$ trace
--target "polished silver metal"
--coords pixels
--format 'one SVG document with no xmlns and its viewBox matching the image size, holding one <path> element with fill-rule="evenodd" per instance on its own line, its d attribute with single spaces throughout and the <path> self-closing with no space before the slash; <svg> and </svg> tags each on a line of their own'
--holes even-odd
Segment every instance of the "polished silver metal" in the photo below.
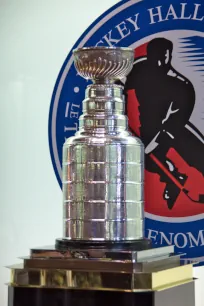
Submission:
<svg viewBox="0 0 204 306">
<path fill-rule="evenodd" d="M 64 238 L 69 239 L 107 241 L 115 241 L 136 240 L 144 237 L 144 218 L 143 214 L 144 188 L 144 148 L 140 139 L 132 136 L 128 129 L 127 117 L 124 115 L 125 105 L 122 86 L 113 84 L 118 79 L 122 79 L 131 71 L 134 57 L 132 49 L 123 48 L 87 48 L 74 51 L 76 69 L 80 75 L 93 80 L 95 84 L 87 86 L 83 108 L 83 112 L 79 120 L 79 131 L 72 137 L 66 140 L 63 149 L 63 198 Z"/>
<path fill-rule="evenodd" d="M 75 60 L 75 66 L 77 70 L 79 75 L 80 75 L 86 79 L 91 79 L 94 83 L 98 83 L 98 82 L 103 84 L 107 82 L 112 83 L 117 80 L 120 79 L 129 74 L 132 69 L 134 60 L 133 50 L 129 48 L 118 48 L 92 47 L 87 48 L 77 49 L 73 51 Z"/>
</svg>

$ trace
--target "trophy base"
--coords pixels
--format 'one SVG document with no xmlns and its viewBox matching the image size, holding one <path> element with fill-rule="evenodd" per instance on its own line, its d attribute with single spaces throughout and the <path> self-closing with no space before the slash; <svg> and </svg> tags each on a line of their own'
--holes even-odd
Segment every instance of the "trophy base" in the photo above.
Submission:
<svg viewBox="0 0 204 306">
<path fill-rule="evenodd" d="M 181 258 L 181 254 L 174 254 L 174 246 L 170 246 L 158 248 L 148 248 L 151 243 L 147 240 L 128 243 L 108 244 L 100 243 L 97 249 L 97 242 L 91 243 L 84 242 L 80 244 L 72 241 L 67 241 L 66 248 L 58 249 L 52 246 L 34 248 L 30 250 L 30 256 L 22 258 L 23 262 L 22 264 L 10 266 L 9 299 L 9 306 L 65 306 L 70 305 L 79 306 L 83 305 L 90 306 L 107 304 L 107 305 L 117 304 L 117 306 L 135 305 L 152 306 L 194 306 L 194 292 L 193 265 L 184 263 Z M 145 241 L 146 245 L 146 249 L 138 250 Z"/>
<path fill-rule="evenodd" d="M 64 289 L 85 290 L 121 291 L 156 290 L 184 283 L 193 279 L 193 268 L 192 264 L 184 264 L 181 259 L 181 255 L 174 254 L 174 247 L 172 246 L 142 250 L 136 250 L 136 247 L 129 245 L 124 248 L 124 245 L 110 245 L 107 249 L 107 245 L 99 248 L 85 244 L 84 248 L 74 245 L 71 240 L 72 247 L 65 250 L 59 250 L 51 246 L 31 249 L 30 256 L 22 258 L 23 264 L 13 265 L 9 267 L 11 271 L 10 285 L 17 287 L 27 287 Z"/>
<path fill-rule="evenodd" d="M 9 285 L 8 300 L 8 306 L 59 306 L 65 306 L 69 305 L 80 306 L 95 306 L 93 305 L 102 306 L 106 305 L 109 306 L 113 305 L 122 306 L 126 306 L 128 305 L 135 306 L 139 305 L 146 306 L 195 306 L 195 294 L 194 281 L 190 281 L 190 282 L 158 291 L 125 292 L 121 292 L 85 290 L 71 290 L 39 288 L 13 287 Z"/>
</svg>

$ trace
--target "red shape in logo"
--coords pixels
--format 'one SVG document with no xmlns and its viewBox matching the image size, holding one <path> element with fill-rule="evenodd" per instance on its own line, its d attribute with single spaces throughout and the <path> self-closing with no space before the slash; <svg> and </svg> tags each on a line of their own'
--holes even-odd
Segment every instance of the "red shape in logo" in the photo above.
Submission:
<svg viewBox="0 0 204 306">
<path fill-rule="evenodd" d="M 161 216 L 172 217 L 184 217 L 191 216 L 199 214 L 204 213 L 204 204 L 199 203 L 199 194 L 203 194 L 204 179 L 203 175 L 196 169 L 189 166 L 178 152 L 174 148 L 170 148 L 166 156 L 170 160 L 171 160 L 180 173 L 184 173 L 187 177 L 187 179 L 183 187 L 185 190 L 189 190 L 187 194 L 181 190 L 178 196 L 172 209 L 168 209 L 167 203 L 163 196 L 166 185 L 166 183 L 161 181 L 160 175 L 156 173 L 145 171 L 145 211 L 149 213 Z M 139 110 L 140 104 L 136 96 L 134 88 L 127 91 L 127 111 L 129 120 L 129 124 L 130 128 L 136 135 L 140 136 L 140 131 L 141 125 L 140 118 L 140 114 Z M 135 49 L 135 58 L 141 57 L 146 55 L 147 47 L 148 44 L 145 44 Z M 197 203 L 193 202 L 197 200 Z M 193 200 L 189 199 L 192 198 Z"/>
</svg>

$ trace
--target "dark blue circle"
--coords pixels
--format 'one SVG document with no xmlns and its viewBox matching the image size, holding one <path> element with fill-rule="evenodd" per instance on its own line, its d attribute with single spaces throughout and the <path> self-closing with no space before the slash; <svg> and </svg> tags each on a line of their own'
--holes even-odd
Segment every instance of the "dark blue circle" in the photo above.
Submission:
<svg viewBox="0 0 204 306">
<path fill-rule="evenodd" d="M 132 4 L 121 11 L 105 22 L 86 42 L 83 46 L 95 46 L 98 41 L 106 34 L 117 25 L 137 13 L 139 13 L 139 23 L 140 30 L 134 32 L 120 42 L 115 46 L 129 46 L 145 37 L 161 32 L 175 30 L 192 30 L 200 32 L 204 32 L 204 20 L 202 21 L 190 19 L 183 19 L 179 18 L 174 20 L 173 16 L 169 18 L 169 20 L 149 24 L 149 10 L 153 8 L 161 6 L 162 12 L 166 14 L 168 12 L 170 5 L 172 5 L 178 17 L 181 12 L 181 4 L 176 0 L 153 0 L 142 0 L 144 1 Z M 61 166 L 62 164 L 62 149 L 65 138 L 73 135 L 74 131 L 65 132 L 65 126 L 74 126 L 74 124 L 78 122 L 78 118 L 65 118 L 65 114 L 67 103 L 80 104 L 79 115 L 81 114 L 81 103 L 84 97 L 84 94 L 87 83 L 84 79 L 76 75 L 76 71 L 72 62 L 72 64 L 65 78 L 60 95 L 57 109 L 56 124 L 56 130 L 57 152 Z M 52 129 L 52 118 L 54 106 L 54 102 L 60 81 L 64 73 L 66 67 L 72 55 L 72 50 L 78 47 L 78 46 L 86 36 L 102 19 L 115 10 L 128 3 L 130 1 L 120 1 L 120 2 L 108 10 L 95 21 L 82 35 L 75 44 L 66 59 L 61 69 L 56 82 L 52 96 L 49 115 L 49 141 L 50 153 L 55 173 L 60 186 L 61 186 L 60 174 L 57 169 L 53 148 Z M 159 229 L 165 233 L 168 233 L 171 229 L 176 233 L 180 231 L 188 233 L 189 223 L 192 233 L 196 236 L 200 229 L 203 228 L 203 220 L 181 223 L 172 223 L 162 222 L 146 219 L 146 234 L 148 229 L 149 228 L 157 230 Z M 182 249 L 190 258 L 203 256 L 202 247 L 191 247 L 188 244 L 188 247 Z M 193 14 L 195 7 L 194 1 L 190 0 L 186 2 L 185 16 L 189 16 Z M 199 5 L 199 16 L 204 16 L 204 7 L 201 0 L 195 1 Z M 165 240 L 163 244 L 162 244 L 155 240 L 155 246 L 165 245 Z M 78 86 L 81 89 L 76 93 L 73 89 Z"/>
</svg>

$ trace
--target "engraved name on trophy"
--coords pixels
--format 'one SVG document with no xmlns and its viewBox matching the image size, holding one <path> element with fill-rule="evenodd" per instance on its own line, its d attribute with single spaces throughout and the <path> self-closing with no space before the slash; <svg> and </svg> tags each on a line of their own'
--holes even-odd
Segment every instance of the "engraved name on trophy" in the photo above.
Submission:
<svg viewBox="0 0 204 306">
<path fill-rule="evenodd" d="M 150 240 L 144 238 L 144 148 L 140 139 L 133 137 L 128 130 L 128 122 L 125 114 L 125 105 L 122 86 L 114 83 L 119 80 L 125 78 L 132 68 L 134 57 L 133 51 L 128 48 L 116 48 L 95 47 L 79 49 L 74 51 L 75 64 L 77 71 L 82 77 L 93 80 L 93 84 L 87 87 L 83 107 L 83 113 L 79 120 L 79 131 L 65 142 L 63 149 L 63 214 L 64 230 L 62 239 L 57 239 L 54 247 L 32 248 L 28 258 L 23 258 L 23 264 L 9 267 L 11 271 L 11 277 L 9 285 L 9 306 L 53 306 L 110 305 L 114 304 L 118 306 L 128 305 L 159 306 L 194 306 L 194 285 L 192 264 L 183 264 L 179 255 L 175 255 L 173 246 L 157 248 L 152 248 Z"/>
</svg>

